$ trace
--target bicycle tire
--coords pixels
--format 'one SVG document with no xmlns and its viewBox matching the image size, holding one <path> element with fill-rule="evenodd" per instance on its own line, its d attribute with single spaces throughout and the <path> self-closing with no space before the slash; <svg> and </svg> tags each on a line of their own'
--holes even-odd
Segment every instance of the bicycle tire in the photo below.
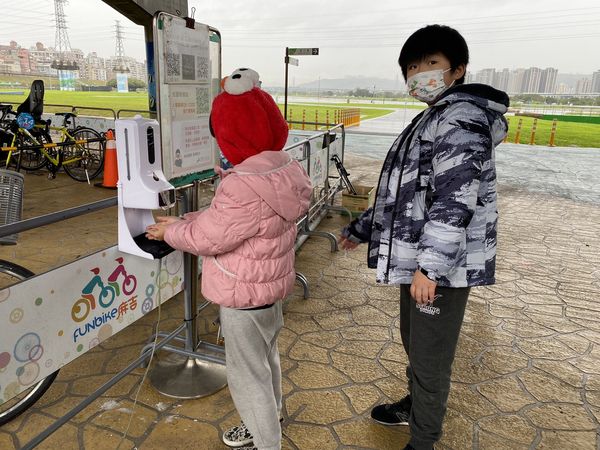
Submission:
<svg viewBox="0 0 600 450">
<path fill-rule="evenodd" d="M 72 178 L 81 182 L 86 182 L 93 179 L 97 177 L 102 172 L 104 163 L 104 151 L 105 147 L 103 141 L 99 141 L 83 144 L 74 144 L 65 147 L 64 153 L 63 167 L 66 173 Z M 76 140 L 83 139 L 102 139 L 102 136 L 96 130 L 85 127 L 79 127 L 74 130 L 70 131 L 72 138 Z M 67 163 L 71 158 L 81 158 L 73 163 Z"/>
<path fill-rule="evenodd" d="M 25 149 L 23 150 L 19 150 L 18 161 L 18 166 L 29 172 L 38 170 L 46 166 L 49 162 L 40 149 Z M 50 134 L 44 130 L 37 132 L 31 134 L 38 140 L 38 143 L 51 143 L 52 141 Z M 38 145 L 32 141 L 26 134 L 17 134 L 17 147 L 24 145 Z"/>
<path fill-rule="evenodd" d="M 57 376 L 59 371 L 57 370 L 28 388 L 12 399 L 0 404 L 0 426 L 1 426 L 13 420 L 29 408 L 40 399 L 52 384 Z M 3 283 L 10 277 L 13 282 L 21 281 L 34 275 L 31 271 L 19 265 L 4 260 L 0 260 L 0 289 L 12 284 L 9 280 L 8 284 Z"/>
</svg>

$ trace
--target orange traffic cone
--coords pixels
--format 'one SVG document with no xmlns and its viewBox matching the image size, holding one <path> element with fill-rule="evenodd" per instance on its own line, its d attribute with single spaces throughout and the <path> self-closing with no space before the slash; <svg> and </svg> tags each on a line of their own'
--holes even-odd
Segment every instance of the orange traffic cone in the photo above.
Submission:
<svg viewBox="0 0 600 450">
<path fill-rule="evenodd" d="M 95 185 L 98 186 L 111 189 L 117 189 L 118 173 L 116 143 L 113 130 L 108 130 L 105 135 L 106 141 L 106 145 L 104 159 L 104 165 L 103 182 Z"/>
</svg>

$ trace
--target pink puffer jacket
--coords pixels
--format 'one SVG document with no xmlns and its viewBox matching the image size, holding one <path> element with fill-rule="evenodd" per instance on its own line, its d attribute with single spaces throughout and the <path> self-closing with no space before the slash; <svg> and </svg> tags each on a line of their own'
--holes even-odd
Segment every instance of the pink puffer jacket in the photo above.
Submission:
<svg viewBox="0 0 600 450">
<path fill-rule="evenodd" d="M 295 280 L 294 263 L 295 259 L 294 246 L 297 230 L 295 221 L 308 210 L 312 190 L 310 180 L 301 165 L 283 151 L 265 151 L 247 159 L 225 173 L 208 210 L 186 214 L 183 220 L 167 227 L 164 240 L 176 249 L 203 256 L 202 293 L 208 300 L 227 307 L 238 308 L 250 308 L 271 304 L 284 298 L 292 291 Z"/>
</svg>

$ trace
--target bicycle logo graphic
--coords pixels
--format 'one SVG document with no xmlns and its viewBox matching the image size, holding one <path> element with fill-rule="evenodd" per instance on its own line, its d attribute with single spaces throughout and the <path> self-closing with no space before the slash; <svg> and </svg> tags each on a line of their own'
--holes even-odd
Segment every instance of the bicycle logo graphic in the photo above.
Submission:
<svg viewBox="0 0 600 450">
<path fill-rule="evenodd" d="M 81 298 L 76 301 L 71 309 L 71 318 L 76 322 L 81 322 L 85 321 L 91 311 L 96 309 L 97 302 L 103 308 L 107 308 L 111 306 L 117 296 L 121 295 L 121 291 L 126 295 L 132 294 L 135 290 L 137 286 L 137 280 L 135 276 L 128 274 L 123 264 L 123 258 L 121 256 L 115 260 L 119 264 L 110 275 L 105 283 L 100 275 L 100 269 L 97 267 L 90 270 L 94 275 L 82 290 Z M 117 281 L 122 277 L 121 284 Z"/>
</svg>

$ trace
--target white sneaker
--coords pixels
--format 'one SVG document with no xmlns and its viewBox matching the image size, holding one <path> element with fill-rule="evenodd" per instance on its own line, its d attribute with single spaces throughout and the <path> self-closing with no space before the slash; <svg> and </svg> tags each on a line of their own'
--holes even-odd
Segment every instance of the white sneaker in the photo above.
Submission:
<svg viewBox="0 0 600 450">
<path fill-rule="evenodd" d="M 222 441 L 228 446 L 234 448 L 240 448 L 245 446 L 249 446 L 253 441 L 253 437 L 243 422 L 241 422 L 240 425 L 232 427 L 224 432 L 222 436 Z M 250 449 L 254 447 L 251 446 L 246 448 Z"/>
</svg>

